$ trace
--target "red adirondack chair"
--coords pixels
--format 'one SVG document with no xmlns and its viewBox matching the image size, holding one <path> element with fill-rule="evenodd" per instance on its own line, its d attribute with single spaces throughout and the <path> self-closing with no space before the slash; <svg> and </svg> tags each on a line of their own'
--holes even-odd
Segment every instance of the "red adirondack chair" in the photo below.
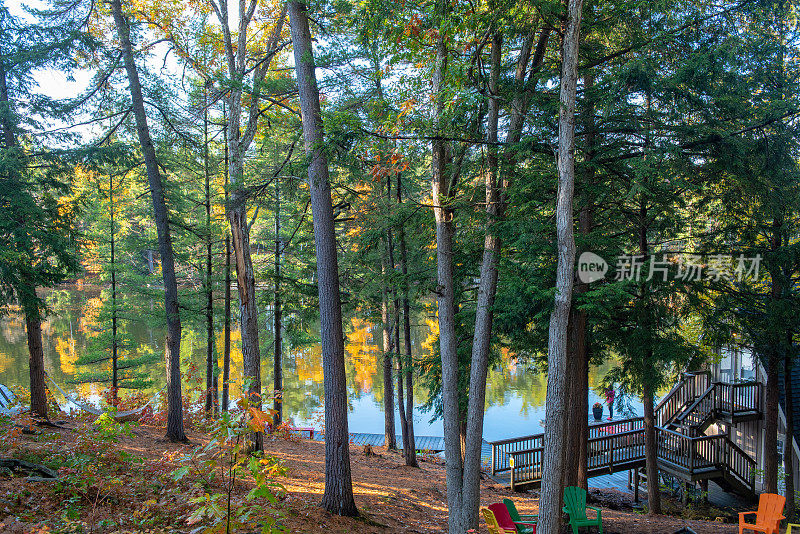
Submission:
<svg viewBox="0 0 800 534">
<path fill-rule="evenodd" d="M 517 532 L 520 534 L 536 534 L 536 523 L 532 522 L 514 522 L 511 517 L 509 511 L 504 503 L 493 503 L 488 506 L 489 510 L 493 513 L 498 524 L 503 530 Z"/>
</svg>

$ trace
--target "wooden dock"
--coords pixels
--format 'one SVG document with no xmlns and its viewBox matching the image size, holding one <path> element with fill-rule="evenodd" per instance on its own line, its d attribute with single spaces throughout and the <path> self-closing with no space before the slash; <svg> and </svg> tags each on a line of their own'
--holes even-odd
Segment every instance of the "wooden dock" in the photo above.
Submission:
<svg viewBox="0 0 800 534">
<path fill-rule="evenodd" d="M 417 451 L 436 453 L 444 451 L 444 438 L 432 436 L 415 436 L 415 445 Z M 358 445 L 369 445 L 375 447 L 383 446 L 385 442 L 385 435 L 374 433 L 350 433 L 350 443 Z M 487 463 L 491 455 L 491 444 L 483 439 L 482 448 L 482 457 Z M 324 441 L 324 433 L 315 430 L 313 439 L 320 441 Z M 396 435 L 397 448 L 403 450 L 402 435 Z"/>
</svg>

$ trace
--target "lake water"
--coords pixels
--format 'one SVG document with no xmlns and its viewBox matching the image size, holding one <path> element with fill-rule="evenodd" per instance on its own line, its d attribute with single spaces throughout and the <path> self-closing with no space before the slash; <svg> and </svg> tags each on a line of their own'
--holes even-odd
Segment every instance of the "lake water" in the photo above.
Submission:
<svg viewBox="0 0 800 534">
<path fill-rule="evenodd" d="M 95 345 L 107 326 L 102 319 L 103 295 L 97 287 L 73 287 L 50 291 L 46 297 L 52 310 L 42 327 L 46 371 L 65 390 L 75 392 L 84 398 L 95 398 L 106 384 L 74 384 L 74 377 L 90 369 L 76 365 L 77 357 Z M 490 370 L 488 378 L 484 438 L 490 441 L 542 432 L 546 386 L 546 377 L 526 364 L 518 363 L 512 355 L 504 354 L 499 364 Z M 356 317 L 345 320 L 346 367 L 348 384 L 350 432 L 383 433 L 383 393 L 381 337 L 381 326 Z M 284 418 L 303 426 L 320 426 L 323 389 L 320 345 L 313 342 L 297 346 L 286 346 L 284 353 Z M 11 314 L 0 318 L 0 383 L 28 387 L 28 358 L 24 321 L 18 316 Z M 197 397 L 203 382 L 206 350 L 204 324 L 184 317 L 181 350 L 181 365 L 187 384 L 183 387 Z M 146 320 L 150 308 L 156 314 L 162 304 L 156 301 L 139 308 L 121 323 L 131 352 L 137 354 L 153 351 L 160 354 L 163 349 L 163 329 L 156 326 L 158 319 Z M 415 356 L 429 352 L 433 339 L 429 333 L 436 323 L 421 316 L 412 336 Z M 262 378 L 265 391 L 272 382 L 272 334 L 266 327 L 262 332 Z M 415 410 L 415 434 L 422 436 L 442 436 L 442 421 L 430 421 L 432 415 Z M 238 330 L 232 333 L 232 398 L 241 384 L 241 357 Z M 162 388 L 165 380 L 163 357 L 145 369 L 153 382 L 144 392 L 153 394 Z M 594 390 L 608 367 L 592 368 L 590 375 L 590 405 L 601 400 Z M 223 343 L 222 324 L 219 317 L 215 341 L 217 354 L 222 354 Z M 415 401 L 422 404 L 427 398 L 427 392 L 417 385 L 415 389 Z M 641 405 L 635 402 L 630 407 L 633 413 L 641 413 Z M 307 329 L 312 339 L 319 329 L 310 324 Z"/>
</svg>

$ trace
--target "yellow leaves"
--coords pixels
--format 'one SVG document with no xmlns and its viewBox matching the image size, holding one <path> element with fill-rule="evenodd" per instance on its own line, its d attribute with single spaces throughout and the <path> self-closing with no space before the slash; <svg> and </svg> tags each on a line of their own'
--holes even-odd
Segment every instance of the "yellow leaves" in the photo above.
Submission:
<svg viewBox="0 0 800 534">
<path fill-rule="evenodd" d="M 417 103 L 416 99 L 412 98 L 407 100 L 402 104 L 400 114 L 399 112 L 398 119 L 409 113 L 416 107 Z"/>
</svg>

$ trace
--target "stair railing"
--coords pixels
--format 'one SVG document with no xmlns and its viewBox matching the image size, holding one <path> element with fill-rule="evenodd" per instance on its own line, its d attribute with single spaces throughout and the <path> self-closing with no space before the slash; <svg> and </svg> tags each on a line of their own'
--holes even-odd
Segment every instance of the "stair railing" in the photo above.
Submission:
<svg viewBox="0 0 800 534">
<path fill-rule="evenodd" d="M 688 426 L 697 429 L 703 426 L 708 420 L 714 416 L 719 404 L 719 398 L 717 384 L 713 382 L 696 400 L 683 411 L 674 418 L 674 423 Z"/>
<path fill-rule="evenodd" d="M 727 472 L 752 491 L 755 487 L 756 461 L 747 453 L 730 440 L 726 438 L 726 446 L 724 463 Z"/>
<path fill-rule="evenodd" d="M 658 404 L 655 409 L 656 422 L 656 426 L 665 427 L 669 425 L 682 411 L 686 406 L 692 403 L 702 394 L 707 390 L 711 382 L 709 373 L 705 371 L 682 372 L 681 379 Z"/>
</svg>

